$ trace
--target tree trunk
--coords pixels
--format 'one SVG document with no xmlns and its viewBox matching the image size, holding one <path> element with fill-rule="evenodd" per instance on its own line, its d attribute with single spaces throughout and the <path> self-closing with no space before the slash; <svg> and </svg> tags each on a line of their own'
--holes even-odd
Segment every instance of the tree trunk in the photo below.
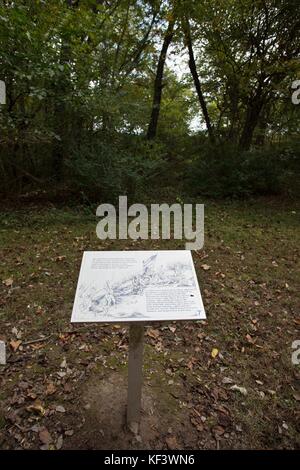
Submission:
<svg viewBox="0 0 300 470">
<path fill-rule="evenodd" d="M 227 140 L 234 144 L 238 144 L 239 128 L 239 100 L 240 96 L 239 89 L 239 83 L 235 76 L 229 76 L 227 80 L 228 80 L 228 86 L 227 91 L 228 89 L 229 105 L 229 120 L 230 124 L 229 131 L 227 134 Z"/>
<path fill-rule="evenodd" d="M 55 133 L 57 137 L 54 143 L 53 148 L 52 167 L 54 175 L 57 181 L 61 181 L 63 178 L 63 170 L 66 151 L 66 143 L 68 128 L 68 119 L 66 111 L 65 98 L 68 92 L 69 86 L 69 77 L 65 69 L 61 74 L 61 81 L 57 88 L 57 93 L 55 97 L 54 112 L 55 125 L 54 127 Z M 61 66 L 68 64 L 70 57 L 70 48 L 68 35 L 62 35 L 61 40 L 62 43 L 59 62 Z M 78 5 L 78 1 L 74 0 L 66 0 L 67 8 L 76 8 Z"/>
<path fill-rule="evenodd" d="M 189 57 L 189 66 L 193 79 L 200 105 L 205 121 L 210 140 L 213 144 L 215 142 L 215 138 L 213 129 L 208 112 L 205 100 L 203 94 L 201 85 L 197 71 L 194 55 L 192 43 L 190 30 L 190 26 L 188 18 L 185 18 L 183 22 L 183 28 L 186 44 L 188 49 Z"/>
<path fill-rule="evenodd" d="M 267 127 L 268 124 L 269 106 L 265 106 L 265 110 L 263 111 L 258 123 L 257 128 L 257 133 L 254 144 L 257 146 L 263 147 L 265 143 Z"/>
<path fill-rule="evenodd" d="M 60 97 L 55 99 L 60 101 L 56 103 L 54 113 L 56 123 L 55 124 L 55 133 L 56 135 L 53 147 L 53 151 L 52 164 L 53 173 L 57 181 L 61 181 L 63 176 L 63 169 L 65 157 L 66 124 L 66 120 L 65 105 L 61 100 L 64 98 Z"/>
<path fill-rule="evenodd" d="M 164 39 L 157 66 L 156 76 L 154 84 L 154 91 L 152 109 L 147 135 L 147 139 L 151 140 L 156 137 L 157 127 L 160 110 L 161 99 L 162 93 L 162 86 L 163 75 L 166 58 L 167 51 L 170 44 L 172 40 L 174 32 L 174 27 L 176 20 L 175 16 L 169 21 L 167 30 Z"/>
<path fill-rule="evenodd" d="M 239 144 L 239 148 L 242 150 L 248 150 L 251 146 L 253 138 L 253 135 L 258 123 L 264 103 L 263 98 L 259 92 L 252 100 L 251 97 L 248 101 L 246 116 L 242 132 L 240 137 Z"/>
</svg>

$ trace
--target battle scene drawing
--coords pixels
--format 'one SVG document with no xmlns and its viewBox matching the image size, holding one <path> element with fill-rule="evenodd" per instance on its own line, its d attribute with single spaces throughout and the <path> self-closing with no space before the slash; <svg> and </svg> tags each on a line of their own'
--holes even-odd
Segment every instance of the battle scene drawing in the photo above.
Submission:
<svg viewBox="0 0 300 470">
<path fill-rule="evenodd" d="M 101 281 L 101 276 L 98 283 L 80 282 L 78 289 L 78 304 L 80 311 L 84 314 L 93 315 L 96 321 L 99 316 L 107 319 L 111 318 L 145 319 L 149 318 L 145 313 L 141 313 L 146 309 L 139 308 L 143 299 L 143 294 L 147 288 L 173 287 L 176 288 L 195 288 L 196 286 L 194 275 L 191 265 L 187 263 L 178 261 L 163 263 L 160 259 L 160 254 L 156 253 L 144 258 L 141 269 L 129 275 L 125 275 L 116 281 L 106 279 Z"/>
</svg>

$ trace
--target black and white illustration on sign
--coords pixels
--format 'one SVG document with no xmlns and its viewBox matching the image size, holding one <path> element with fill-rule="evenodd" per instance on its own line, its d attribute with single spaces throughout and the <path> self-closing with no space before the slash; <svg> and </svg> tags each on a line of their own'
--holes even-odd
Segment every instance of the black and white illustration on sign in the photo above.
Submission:
<svg viewBox="0 0 300 470">
<path fill-rule="evenodd" d="M 84 252 L 71 319 L 72 322 L 104 322 L 169 320 L 192 319 L 197 320 L 206 318 L 191 252 L 186 250 L 170 250 L 166 251 L 113 251 Z"/>
</svg>

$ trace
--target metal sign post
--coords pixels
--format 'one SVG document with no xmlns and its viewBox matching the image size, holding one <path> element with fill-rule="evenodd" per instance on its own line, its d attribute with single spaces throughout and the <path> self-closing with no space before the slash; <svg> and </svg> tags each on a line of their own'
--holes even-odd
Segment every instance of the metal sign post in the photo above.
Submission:
<svg viewBox="0 0 300 470">
<path fill-rule="evenodd" d="M 127 424 L 130 429 L 137 429 L 139 425 L 140 419 L 141 404 L 142 384 L 143 349 L 144 345 L 144 323 L 134 323 L 130 325 L 129 334 L 129 349 L 128 372 L 128 388 L 127 411 Z"/>
<path fill-rule="evenodd" d="M 6 90 L 5 83 L 4 81 L 0 80 L 0 104 L 6 104 Z"/>
</svg>

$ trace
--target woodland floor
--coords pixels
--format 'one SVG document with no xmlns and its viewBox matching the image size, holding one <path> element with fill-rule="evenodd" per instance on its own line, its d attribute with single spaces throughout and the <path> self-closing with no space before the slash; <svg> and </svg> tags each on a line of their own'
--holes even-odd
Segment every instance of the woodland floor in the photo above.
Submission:
<svg viewBox="0 0 300 470">
<path fill-rule="evenodd" d="M 106 242 L 98 240 L 95 233 L 96 218 L 87 211 L 50 206 L 46 208 L 32 206 L 17 210 L 2 211 L 0 217 L 0 240 L 1 256 L 0 279 L 0 338 L 7 343 L 7 366 L 0 366 L 0 448 L 7 449 L 108 449 L 155 449 L 300 448 L 300 366 L 291 364 L 292 342 L 300 338 L 299 265 L 299 204 L 271 199 L 246 202 L 206 202 L 205 249 L 193 254 L 207 315 L 207 322 L 181 322 L 154 324 L 147 328 L 144 367 L 143 411 L 140 434 L 136 436 L 124 428 L 128 340 L 127 327 L 95 324 L 70 325 L 70 317 L 82 254 L 85 249 L 173 249 L 185 247 L 180 241 Z M 212 349 L 218 349 L 217 357 L 212 356 Z"/>
</svg>

